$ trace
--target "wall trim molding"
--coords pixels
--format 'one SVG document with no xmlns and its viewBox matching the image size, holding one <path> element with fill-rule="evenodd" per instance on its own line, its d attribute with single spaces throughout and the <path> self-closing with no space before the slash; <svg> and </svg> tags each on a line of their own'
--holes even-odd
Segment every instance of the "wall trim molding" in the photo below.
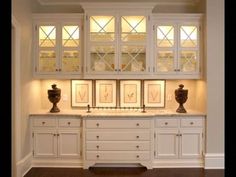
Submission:
<svg viewBox="0 0 236 177">
<path fill-rule="evenodd" d="M 17 177 L 22 177 L 31 169 L 32 157 L 32 153 L 29 153 L 29 154 L 25 156 L 22 160 L 18 161 L 16 165 L 17 171 Z"/>
<path fill-rule="evenodd" d="M 205 169 L 225 169 L 224 162 L 225 158 L 224 160 L 224 153 L 206 153 L 205 156 Z"/>
</svg>

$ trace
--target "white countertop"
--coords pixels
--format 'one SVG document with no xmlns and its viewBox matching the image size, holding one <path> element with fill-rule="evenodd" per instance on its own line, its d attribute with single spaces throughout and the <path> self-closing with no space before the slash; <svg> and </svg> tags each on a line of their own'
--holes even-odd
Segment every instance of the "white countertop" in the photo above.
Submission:
<svg viewBox="0 0 236 177">
<path fill-rule="evenodd" d="M 194 110 L 187 110 L 187 113 L 178 113 L 174 110 L 166 109 L 159 109 L 153 110 L 155 109 L 149 110 L 147 108 L 145 113 L 143 113 L 141 109 L 134 109 L 126 110 L 128 109 L 123 110 L 117 109 L 118 110 L 112 109 L 114 110 L 102 109 L 104 110 L 99 109 L 101 110 L 91 110 L 91 113 L 87 113 L 87 110 L 61 110 L 60 112 L 56 113 L 50 113 L 49 110 L 41 110 L 34 112 L 30 113 L 30 115 L 41 115 L 60 116 L 74 116 L 91 117 L 95 116 L 98 117 L 102 116 L 103 117 L 134 117 L 132 116 L 139 117 L 144 117 L 163 116 L 203 116 L 207 115 L 205 113 Z"/>
</svg>

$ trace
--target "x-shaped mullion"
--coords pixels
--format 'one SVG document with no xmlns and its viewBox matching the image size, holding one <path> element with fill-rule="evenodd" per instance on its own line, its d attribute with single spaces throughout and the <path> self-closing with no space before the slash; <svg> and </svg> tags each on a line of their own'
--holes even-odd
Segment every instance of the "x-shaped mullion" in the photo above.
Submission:
<svg viewBox="0 0 236 177">
<path fill-rule="evenodd" d="M 107 32 L 104 28 L 107 26 L 114 17 L 111 18 L 103 27 L 92 17 L 91 17 L 97 25 L 101 28 L 98 32 L 103 32 L 101 31 L 106 32 Z"/>
<path fill-rule="evenodd" d="M 72 34 L 69 33 L 65 27 L 64 29 L 67 33 L 69 36 L 69 37 L 65 42 L 63 45 L 67 45 L 66 44 L 71 38 L 75 43 L 76 44 L 78 45 L 77 41 L 72 37 L 74 33 L 75 33 L 78 28 L 78 26 L 73 32 Z"/>
<path fill-rule="evenodd" d="M 144 19 L 144 17 L 133 27 L 128 21 L 128 20 L 123 17 L 121 18 L 124 19 L 132 29 L 127 33 L 129 33 L 133 31 L 133 30 L 137 33 L 139 32 L 137 31 L 136 28 Z M 123 40 L 129 35 L 127 34 L 124 38 L 123 36 Z"/>
<path fill-rule="evenodd" d="M 51 39 L 49 37 L 51 33 L 52 33 L 55 28 L 55 26 L 49 33 L 48 35 L 44 30 L 42 30 L 44 29 L 40 27 L 40 28 L 46 36 L 46 38 L 40 43 L 40 47 L 44 42 L 45 40 L 49 39 L 53 45 L 55 45 Z"/>
<path fill-rule="evenodd" d="M 185 29 L 181 27 L 181 28 L 183 31 L 187 36 L 187 38 L 183 41 L 182 46 L 189 38 L 190 40 L 193 44 L 194 46 L 195 44 L 191 38 L 190 37 L 192 33 L 196 30 L 196 26 L 189 35 L 185 30 L 183 30 Z"/>
<path fill-rule="evenodd" d="M 195 60 L 194 59 L 193 57 L 195 56 L 193 55 L 189 58 L 185 56 L 187 55 L 182 56 L 184 57 L 184 59 L 188 60 L 184 63 L 191 63 L 192 65 L 191 59 Z"/>
<path fill-rule="evenodd" d="M 142 48 L 140 48 L 136 54 L 135 56 L 134 56 L 128 52 L 127 53 L 132 59 L 127 63 L 126 67 L 123 68 L 124 71 L 134 60 L 137 64 L 138 64 L 137 60 L 135 58 L 139 55 L 142 50 Z"/>
<path fill-rule="evenodd" d="M 167 36 L 171 31 L 173 28 L 173 26 L 166 34 L 161 30 L 162 29 L 158 27 L 158 28 L 160 31 L 164 36 L 164 38 L 160 41 L 158 45 L 160 45 L 160 44 L 163 40 L 167 39 L 171 45 L 173 45 L 171 41 L 169 40 Z"/>
<path fill-rule="evenodd" d="M 100 59 L 98 60 L 102 60 L 112 71 L 113 69 L 108 62 L 104 59 L 107 54 L 108 56 L 108 52 L 106 53 L 102 56 L 100 55 L 99 51 L 96 51 L 97 56 L 98 55 Z"/>
</svg>

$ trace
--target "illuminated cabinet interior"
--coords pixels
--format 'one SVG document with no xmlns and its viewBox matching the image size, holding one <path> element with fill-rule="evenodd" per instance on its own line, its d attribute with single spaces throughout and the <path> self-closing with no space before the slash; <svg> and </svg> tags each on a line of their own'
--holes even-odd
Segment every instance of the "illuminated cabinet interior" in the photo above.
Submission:
<svg viewBox="0 0 236 177">
<path fill-rule="evenodd" d="M 57 73 L 64 74 L 70 74 L 77 73 L 77 74 L 81 72 L 81 23 L 79 18 L 74 22 L 68 22 L 62 19 L 58 23 L 56 19 L 44 18 L 40 15 L 35 15 L 35 25 L 34 23 L 35 29 L 35 40 L 37 44 L 35 47 L 35 73 L 39 75 L 48 75 Z"/>
<path fill-rule="evenodd" d="M 147 38 L 147 15 L 133 16 L 135 15 L 123 16 L 108 15 L 106 16 L 92 15 L 87 19 L 89 20 L 88 27 L 89 30 L 87 47 L 88 63 L 87 61 L 88 72 L 93 73 L 99 73 L 101 74 L 109 72 L 116 73 L 122 73 L 145 72 L 147 68 L 146 66 L 147 60 L 146 52 L 148 39 Z"/>
<path fill-rule="evenodd" d="M 201 25 L 200 20 L 201 16 L 197 15 L 190 19 L 186 18 L 184 22 L 182 18 L 178 18 L 178 17 L 166 19 L 169 15 L 165 15 L 165 20 L 158 17 L 155 21 L 155 55 L 154 59 L 155 63 L 155 72 L 158 74 L 192 74 L 199 78 L 200 69 L 201 65 L 200 64 L 201 55 L 200 50 L 201 45 L 200 44 L 200 27 Z"/>
</svg>

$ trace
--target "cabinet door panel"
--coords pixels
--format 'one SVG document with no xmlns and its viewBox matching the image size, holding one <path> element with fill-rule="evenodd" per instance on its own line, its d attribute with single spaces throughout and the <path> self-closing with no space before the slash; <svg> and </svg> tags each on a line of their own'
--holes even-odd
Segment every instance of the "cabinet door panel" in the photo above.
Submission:
<svg viewBox="0 0 236 177">
<path fill-rule="evenodd" d="M 56 132 L 54 131 L 46 130 L 40 131 L 34 131 L 34 157 L 56 157 L 57 155 L 57 139 Z"/>
<path fill-rule="evenodd" d="M 156 142 L 155 146 L 156 152 L 156 158 L 178 158 L 178 138 L 177 133 L 178 135 L 178 129 L 170 129 L 166 130 L 157 130 L 156 133 Z"/>
</svg>

